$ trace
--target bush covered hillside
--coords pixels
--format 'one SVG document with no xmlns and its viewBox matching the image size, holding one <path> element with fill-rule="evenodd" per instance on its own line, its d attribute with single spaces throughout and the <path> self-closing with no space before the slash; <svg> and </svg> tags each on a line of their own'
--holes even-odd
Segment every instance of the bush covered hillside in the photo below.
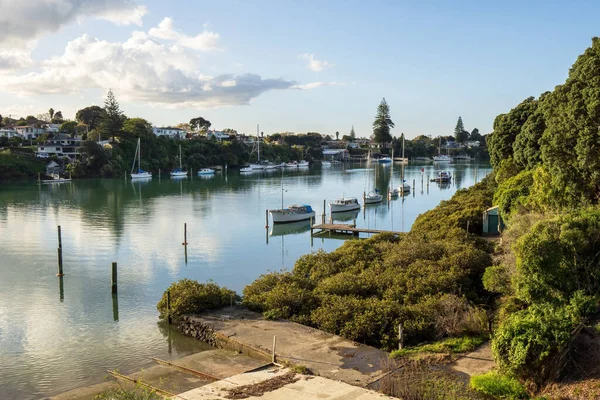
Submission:
<svg viewBox="0 0 600 400">
<path fill-rule="evenodd" d="M 469 334 L 479 334 L 487 329 L 486 314 L 480 306 L 488 300 L 481 279 L 485 268 L 491 264 L 489 244 L 477 236 L 466 232 L 467 221 L 475 231 L 481 230 L 481 212 L 491 204 L 494 184 L 493 179 L 487 179 L 467 190 L 461 190 L 453 198 L 421 216 L 412 231 L 398 237 L 384 233 L 365 240 L 347 242 L 331 254 L 322 251 L 300 257 L 292 271 L 273 272 L 262 276 L 244 289 L 243 303 L 271 318 L 286 318 L 355 340 L 385 349 L 397 348 L 398 324 L 402 323 L 409 344 L 441 337 Z"/>
</svg>

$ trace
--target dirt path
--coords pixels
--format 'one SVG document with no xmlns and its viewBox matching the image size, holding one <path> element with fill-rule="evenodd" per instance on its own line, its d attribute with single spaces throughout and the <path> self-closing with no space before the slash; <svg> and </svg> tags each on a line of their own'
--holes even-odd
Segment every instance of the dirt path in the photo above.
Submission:
<svg viewBox="0 0 600 400">
<path fill-rule="evenodd" d="M 482 345 L 472 352 L 466 354 L 462 357 L 446 366 L 451 371 L 461 373 L 470 376 L 482 374 L 491 371 L 495 366 L 495 362 L 492 355 L 490 342 L 487 342 Z"/>
</svg>

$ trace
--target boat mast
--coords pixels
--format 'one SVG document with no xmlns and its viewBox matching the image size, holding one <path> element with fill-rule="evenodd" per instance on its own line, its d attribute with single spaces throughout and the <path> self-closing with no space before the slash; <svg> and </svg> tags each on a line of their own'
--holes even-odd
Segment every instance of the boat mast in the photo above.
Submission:
<svg viewBox="0 0 600 400">
<path fill-rule="evenodd" d="M 139 143 L 139 139 L 138 137 L 138 142 L 136 147 L 136 151 L 134 155 L 134 159 L 132 165 L 131 173 L 132 175 L 135 167 L 135 165 L 136 160 L 138 153 Z"/>
<path fill-rule="evenodd" d="M 180 167 L 180 171 L 182 168 L 182 154 L 181 145 L 179 145 L 179 155 Z"/>
<path fill-rule="evenodd" d="M 257 144 L 258 153 L 257 155 L 258 159 L 257 163 L 260 164 L 260 145 L 259 128 L 259 124 L 257 124 L 257 140 L 258 146 Z"/>
<path fill-rule="evenodd" d="M 141 170 L 141 151 L 140 138 L 138 138 L 138 174 Z"/>
<path fill-rule="evenodd" d="M 403 133 L 402 136 L 402 140 L 403 138 L 402 145 L 402 155 L 401 174 L 401 182 L 403 186 L 404 184 L 404 169 L 405 155 L 404 151 L 405 147 L 405 137 Z"/>
</svg>

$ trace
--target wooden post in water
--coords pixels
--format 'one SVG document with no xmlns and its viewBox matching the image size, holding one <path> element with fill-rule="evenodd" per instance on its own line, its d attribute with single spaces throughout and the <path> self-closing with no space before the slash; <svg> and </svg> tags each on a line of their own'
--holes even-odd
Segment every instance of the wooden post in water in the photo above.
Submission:
<svg viewBox="0 0 600 400">
<path fill-rule="evenodd" d="M 38 171 L 38 184 L 41 184 L 41 175 Z"/>
<path fill-rule="evenodd" d="M 274 335 L 273 338 L 272 355 L 272 363 L 275 363 L 276 361 L 276 335 Z"/>
<path fill-rule="evenodd" d="M 161 170 L 159 169 L 158 173 L 159 171 L 159 180 L 161 177 Z"/>
<path fill-rule="evenodd" d="M 416 188 L 415 179 L 413 179 L 413 193 Z"/>
<path fill-rule="evenodd" d="M 182 245 L 186 246 L 188 245 L 187 238 L 187 223 L 184 223 L 184 240 L 182 244 Z"/>
<path fill-rule="evenodd" d="M 171 305 L 171 297 L 170 290 L 167 290 L 167 320 L 169 325 L 172 324 Z"/>
<path fill-rule="evenodd" d="M 119 314 L 118 297 L 117 293 L 112 293 L 112 297 L 113 317 L 113 321 L 115 321 L 115 322 L 119 320 Z"/>
<path fill-rule="evenodd" d="M 111 286 L 111 291 L 113 294 L 117 293 L 117 262 L 112 262 L 112 267 Z"/>
<path fill-rule="evenodd" d="M 323 202 L 323 206 L 322 221 L 323 225 L 325 223 L 326 215 L 326 201 L 324 198 Z"/>
<path fill-rule="evenodd" d="M 268 221 L 268 216 L 269 210 L 267 209 L 265 213 L 265 228 L 267 229 L 269 228 Z"/>
<path fill-rule="evenodd" d="M 63 267 L 62 246 L 62 242 L 61 227 L 59 224 L 58 229 L 58 272 L 57 276 L 61 277 L 64 276 Z"/>
<path fill-rule="evenodd" d="M 64 278 L 63 276 L 59 276 L 59 294 L 60 302 L 64 302 Z"/>
<path fill-rule="evenodd" d="M 402 350 L 403 346 L 403 339 L 404 339 L 402 323 L 399 323 L 398 330 L 399 328 L 398 340 L 399 338 L 399 350 Z"/>
</svg>

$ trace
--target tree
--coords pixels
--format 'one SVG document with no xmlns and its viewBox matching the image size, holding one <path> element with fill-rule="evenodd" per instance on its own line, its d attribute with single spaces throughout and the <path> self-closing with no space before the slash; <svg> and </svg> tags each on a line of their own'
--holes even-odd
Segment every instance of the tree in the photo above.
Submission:
<svg viewBox="0 0 600 400">
<path fill-rule="evenodd" d="M 3 118 L 1 114 L 0 115 L 0 127 L 4 126 L 3 125 Z"/>
<path fill-rule="evenodd" d="M 58 112 L 55 112 L 53 117 L 51 120 L 52 123 L 56 123 L 59 124 L 63 122 L 64 120 L 63 116 L 61 111 L 56 111 Z"/>
<path fill-rule="evenodd" d="M 354 131 L 354 126 L 352 126 L 350 133 L 350 141 L 354 141 L 356 138 L 355 129 Z"/>
<path fill-rule="evenodd" d="M 66 133 L 74 137 L 74 136 L 76 132 L 77 122 L 75 121 L 68 121 L 61 124 L 59 130 L 60 128 L 60 132 Z"/>
<path fill-rule="evenodd" d="M 124 122 L 123 127 L 123 134 L 127 136 L 131 136 L 133 138 L 140 138 L 143 140 L 147 140 L 155 137 L 154 136 L 152 126 L 147 120 L 140 118 L 129 118 Z"/>
<path fill-rule="evenodd" d="M 115 136 L 117 136 L 121 134 L 126 117 L 120 109 L 119 105 L 111 89 L 109 89 L 104 105 L 105 117 L 102 119 L 101 128 L 102 133 L 109 137 L 114 141 Z"/>
<path fill-rule="evenodd" d="M 190 127 L 195 130 L 198 131 L 206 132 L 210 127 L 212 125 L 210 121 L 207 120 L 202 117 L 198 117 L 196 118 L 192 118 L 189 123 Z"/>
<path fill-rule="evenodd" d="M 75 118 L 77 121 L 88 126 L 91 131 L 99 127 L 103 119 L 106 115 L 106 111 L 102 108 L 96 105 L 92 106 L 86 107 L 77 111 Z"/>
<path fill-rule="evenodd" d="M 54 116 L 54 112 L 55 113 L 53 108 L 50 108 L 48 112 L 49 116 L 50 116 L 50 120 L 52 120 Z"/>
<path fill-rule="evenodd" d="M 339 131 L 336 131 L 336 140 L 339 140 Z"/>
<path fill-rule="evenodd" d="M 474 128 L 470 134 L 469 135 L 469 140 L 472 141 L 480 141 L 482 140 L 482 136 L 479 132 L 478 128 Z"/>
<path fill-rule="evenodd" d="M 458 119 L 454 132 L 454 137 L 455 141 L 461 143 L 467 140 L 469 136 L 469 132 L 465 130 L 463 122 L 461 117 L 459 115 Z"/>
<path fill-rule="evenodd" d="M 386 143 L 391 142 L 392 138 L 390 131 L 395 125 L 391 119 L 389 106 L 385 98 L 383 98 L 377 109 L 377 114 L 375 120 L 373 124 L 373 133 L 375 142 L 382 144 L 382 145 Z"/>
</svg>

